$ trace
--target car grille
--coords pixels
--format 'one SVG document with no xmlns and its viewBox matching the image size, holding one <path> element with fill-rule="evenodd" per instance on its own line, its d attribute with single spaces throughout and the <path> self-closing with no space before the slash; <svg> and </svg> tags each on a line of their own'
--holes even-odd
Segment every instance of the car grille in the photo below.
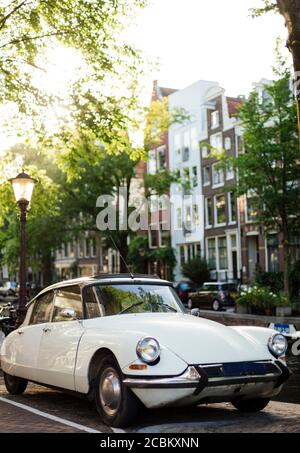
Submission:
<svg viewBox="0 0 300 453">
<path fill-rule="evenodd" d="M 201 368 L 205 370 L 208 378 L 236 377 L 249 376 L 263 376 L 269 374 L 278 374 L 278 368 L 274 363 L 270 362 L 234 362 L 232 363 L 228 363 L 212 365 L 201 365 Z"/>
</svg>

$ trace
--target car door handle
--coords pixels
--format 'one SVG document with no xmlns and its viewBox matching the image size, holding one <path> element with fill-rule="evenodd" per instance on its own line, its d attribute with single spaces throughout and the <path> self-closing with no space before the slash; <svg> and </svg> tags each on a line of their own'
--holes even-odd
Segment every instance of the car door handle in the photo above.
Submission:
<svg viewBox="0 0 300 453">
<path fill-rule="evenodd" d="M 52 330 L 48 327 L 44 327 L 43 330 L 45 333 L 49 332 Z"/>
<path fill-rule="evenodd" d="M 18 330 L 18 334 L 20 335 L 24 334 L 24 331 L 20 330 Z"/>
</svg>

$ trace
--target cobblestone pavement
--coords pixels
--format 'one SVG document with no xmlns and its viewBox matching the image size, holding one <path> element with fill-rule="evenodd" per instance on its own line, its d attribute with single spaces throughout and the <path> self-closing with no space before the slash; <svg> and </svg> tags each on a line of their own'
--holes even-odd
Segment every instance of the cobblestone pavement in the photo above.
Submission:
<svg viewBox="0 0 300 453">
<path fill-rule="evenodd" d="M 166 433 L 239 432 L 300 432 L 300 405 L 277 402 L 271 402 L 265 410 L 257 414 L 243 414 L 238 412 L 229 404 L 217 404 L 181 409 L 168 409 L 144 411 L 139 418 L 139 423 L 129 428 L 126 432 L 159 433 Z M 110 428 L 102 424 L 93 406 L 83 398 L 48 389 L 31 383 L 24 395 L 18 396 L 7 395 L 2 377 L 0 375 L 0 433 L 47 432 L 73 433 L 91 430 L 104 433 L 113 432 Z M 32 413 L 25 409 L 10 404 L 1 398 L 41 411 L 45 416 Z M 60 421 L 44 418 L 50 416 L 59 417 Z M 73 422 L 76 426 L 67 426 L 67 422 Z"/>
</svg>

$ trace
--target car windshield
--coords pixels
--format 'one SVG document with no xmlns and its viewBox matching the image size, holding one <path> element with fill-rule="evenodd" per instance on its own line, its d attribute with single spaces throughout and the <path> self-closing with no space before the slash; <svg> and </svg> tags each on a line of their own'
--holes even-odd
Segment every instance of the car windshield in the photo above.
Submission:
<svg viewBox="0 0 300 453">
<path fill-rule="evenodd" d="M 181 302 L 172 287 L 165 285 L 155 285 L 142 283 L 123 284 L 117 283 L 119 284 L 103 285 L 97 285 L 96 288 L 99 298 L 104 308 L 105 315 L 108 316 L 129 313 L 183 313 L 185 310 Z"/>
</svg>

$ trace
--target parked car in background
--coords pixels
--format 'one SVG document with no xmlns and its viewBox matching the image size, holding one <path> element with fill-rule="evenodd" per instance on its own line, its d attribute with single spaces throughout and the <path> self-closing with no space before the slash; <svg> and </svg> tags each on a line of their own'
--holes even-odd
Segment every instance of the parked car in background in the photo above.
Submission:
<svg viewBox="0 0 300 453">
<path fill-rule="evenodd" d="M 13 281 L 4 281 L 0 282 L 0 298 L 3 297 L 15 296 L 17 292 L 17 283 Z"/>
<path fill-rule="evenodd" d="M 195 292 L 196 290 L 196 286 L 193 282 L 189 281 L 183 281 L 185 280 L 177 282 L 174 284 L 174 288 L 182 303 L 186 305 L 188 302 L 190 293 Z"/>
<path fill-rule="evenodd" d="M 270 399 L 278 395 L 290 374 L 283 359 L 287 348 L 287 342 L 284 336 L 272 329 L 250 326 L 237 326 L 231 327 L 188 314 L 177 296 L 171 283 L 151 276 L 135 275 L 103 275 L 93 278 L 88 277 L 58 283 L 42 290 L 29 304 L 24 323 L 5 338 L 1 348 L 0 357 L 6 389 L 11 395 L 23 394 L 29 380 L 48 386 L 74 391 L 85 395 L 90 401 L 94 400 L 98 412 L 105 423 L 115 427 L 126 427 L 134 421 L 143 405 L 149 408 L 183 406 L 221 402 L 231 402 L 236 409 L 245 412 L 256 412 L 266 407 Z"/>
<path fill-rule="evenodd" d="M 218 311 L 229 308 L 234 308 L 236 304 L 235 301 L 239 295 L 238 288 L 236 283 L 220 282 L 206 282 L 199 290 L 190 293 L 187 302 L 187 307 L 190 309 L 194 308 L 205 309 L 211 309 L 215 311 Z"/>
</svg>

